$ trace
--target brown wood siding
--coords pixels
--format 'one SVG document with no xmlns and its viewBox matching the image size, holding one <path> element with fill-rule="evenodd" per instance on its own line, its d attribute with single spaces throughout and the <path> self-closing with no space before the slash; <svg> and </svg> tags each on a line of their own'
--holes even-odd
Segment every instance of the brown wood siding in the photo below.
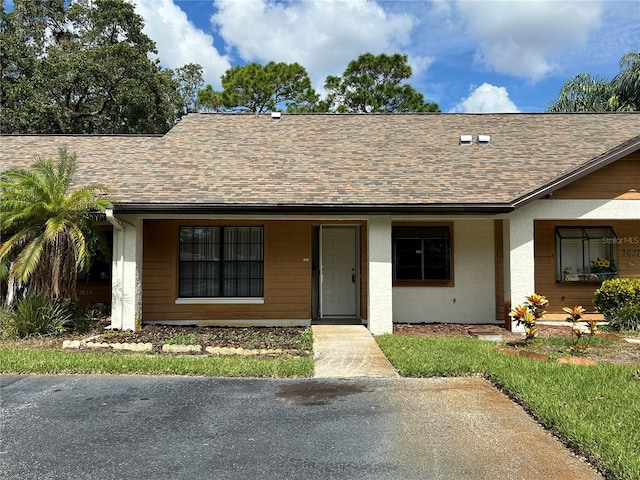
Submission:
<svg viewBox="0 0 640 480">
<path fill-rule="evenodd" d="M 562 314 L 562 308 L 568 306 L 581 305 L 590 312 L 594 312 L 593 299 L 594 292 L 601 285 L 597 283 L 566 283 L 556 282 L 555 231 L 555 226 L 612 226 L 619 240 L 627 243 L 621 243 L 618 247 L 618 262 L 619 276 L 629 278 L 640 278 L 640 257 L 634 255 L 640 255 L 640 244 L 634 243 L 640 241 L 640 221 L 568 221 L 555 220 L 551 221 L 535 221 L 535 287 L 536 293 L 547 296 L 549 302 L 548 313 L 552 315 L 557 314 Z"/>
<path fill-rule="evenodd" d="M 211 221 L 145 220 L 144 225 L 143 268 L 142 281 L 143 321 L 182 320 L 301 319 L 310 319 L 312 315 L 311 309 L 312 287 L 312 226 L 319 222 L 303 221 Z M 178 227 L 186 225 L 214 226 L 219 225 L 238 226 L 249 225 L 264 226 L 264 304 L 176 304 L 178 288 Z M 365 228 L 361 228 L 361 313 L 366 317 L 366 249 L 362 247 Z"/>
<path fill-rule="evenodd" d="M 559 199 L 640 199 L 640 153 L 636 152 L 615 162 L 556 191 L 550 200 Z"/>
<path fill-rule="evenodd" d="M 507 313 L 505 310 L 504 285 L 504 263 L 503 240 L 503 220 L 494 220 L 494 238 L 495 250 L 494 254 L 495 262 L 495 294 L 496 320 L 503 322 L 505 319 Z"/>
</svg>

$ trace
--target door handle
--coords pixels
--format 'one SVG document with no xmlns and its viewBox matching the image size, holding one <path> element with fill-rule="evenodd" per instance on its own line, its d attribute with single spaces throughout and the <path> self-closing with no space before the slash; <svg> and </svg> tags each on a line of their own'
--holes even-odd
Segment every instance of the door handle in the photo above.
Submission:
<svg viewBox="0 0 640 480">
<path fill-rule="evenodd" d="M 355 272 L 352 272 L 352 283 L 355 283 L 356 281 L 355 276 Z"/>
</svg>

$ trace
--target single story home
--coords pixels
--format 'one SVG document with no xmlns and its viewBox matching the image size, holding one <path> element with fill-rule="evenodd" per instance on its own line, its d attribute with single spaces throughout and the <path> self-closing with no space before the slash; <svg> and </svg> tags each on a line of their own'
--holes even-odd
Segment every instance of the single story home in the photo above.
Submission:
<svg viewBox="0 0 640 480">
<path fill-rule="evenodd" d="M 548 114 L 284 114 L 278 115 L 190 114 L 165 135 L 0 135 L 0 170 L 15 166 L 27 167 L 36 156 L 54 157 L 61 146 L 78 155 L 77 184 L 99 181 L 108 187 L 113 205 L 106 213 L 104 227 L 112 236 L 112 265 L 96 262 L 97 273 L 79 284 L 78 293 L 83 301 L 111 303 L 114 328 L 137 329 L 143 323 L 218 325 L 306 325 L 314 321 L 351 320 L 364 323 L 374 335 L 392 331 L 393 322 L 503 323 L 511 329 L 508 311 L 534 291 L 549 298 L 549 317 L 563 319 L 562 307 L 578 304 L 593 312 L 592 295 L 604 278 L 640 276 L 640 113 Z"/>
</svg>

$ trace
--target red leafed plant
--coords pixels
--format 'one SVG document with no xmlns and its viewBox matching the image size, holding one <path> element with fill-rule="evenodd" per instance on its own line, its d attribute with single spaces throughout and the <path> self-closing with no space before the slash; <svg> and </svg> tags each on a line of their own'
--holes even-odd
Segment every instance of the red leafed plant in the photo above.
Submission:
<svg viewBox="0 0 640 480">
<path fill-rule="evenodd" d="M 525 303 L 516 306 L 508 315 L 515 321 L 517 325 L 524 325 L 526 337 L 527 340 L 532 340 L 537 336 L 539 329 L 536 325 L 537 320 L 541 319 L 546 313 L 545 309 L 549 303 L 546 297 L 534 293 L 527 297 Z"/>
<path fill-rule="evenodd" d="M 587 348 L 587 344 L 583 340 L 584 336 L 593 337 L 599 333 L 596 323 L 596 320 L 591 318 L 585 320 L 582 316 L 586 310 L 581 306 L 577 305 L 572 308 L 564 306 L 563 311 L 568 314 L 566 321 L 572 322 L 572 336 L 575 335 L 575 339 L 573 347 L 574 352 L 583 351 Z M 580 323 L 585 323 L 586 330 Z"/>
</svg>

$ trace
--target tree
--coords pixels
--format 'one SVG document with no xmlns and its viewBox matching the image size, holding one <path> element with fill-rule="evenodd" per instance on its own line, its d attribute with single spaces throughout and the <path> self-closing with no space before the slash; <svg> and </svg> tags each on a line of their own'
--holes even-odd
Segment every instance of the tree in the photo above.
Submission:
<svg viewBox="0 0 640 480">
<path fill-rule="evenodd" d="M 263 66 L 256 63 L 252 63 L 228 69 L 221 77 L 223 92 L 217 92 L 209 85 L 198 93 L 198 101 L 201 109 L 218 111 L 222 109 L 229 110 L 244 109 L 256 114 L 272 111 L 279 107 L 294 109 L 312 108 L 316 103 L 318 99 L 305 68 L 297 63 L 287 64 L 283 62 L 270 62 Z"/>
<path fill-rule="evenodd" d="M 557 99 L 549 103 L 548 107 L 548 111 L 553 112 L 598 112 L 615 110 L 614 105 L 617 103 L 614 90 L 610 82 L 603 78 L 585 73 L 581 73 L 568 80 L 561 88 Z"/>
<path fill-rule="evenodd" d="M 222 93 L 214 90 L 211 84 L 207 84 L 205 88 L 198 91 L 195 103 L 196 110 L 202 112 L 215 112 L 226 111 L 222 100 Z"/>
<path fill-rule="evenodd" d="M 0 101 L 3 107 L 0 113 L 0 124 L 3 133 L 162 133 L 168 131 L 189 109 L 202 82 L 201 69 L 196 65 L 188 65 L 173 71 L 161 68 L 159 61 L 150 59 L 149 55 L 155 53 L 155 43 L 142 32 L 143 20 L 135 11 L 132 3 L 122 0 L 15 0 L 12 12 L 6 12 L 3 1 L 0 16 Z"/>
<path fill-rule="evenodd" d="M 640 111 L 640 51 L 631 51 L 624 54 L 620 61 L 621 72 L 615 76 L 611 82 L 616 93 L 618 95 L 621 106 L 626 110 Z"/>
<path fill-rule="evenodd" d="M 407 55 L 395 54 L 391 55 L 381 54 L 376 56 L 367 52 L 349 63 L 342 76 L 327 76 L 324 87 L 328 94 L 326 100 L 320 109 L 330 111 L 361 113 L 434 112 L 440 111 L 437 103 L 428 103 L 424 101 L 424 96 L 404 81 L 411 77 L 412 72 L 411 68 L 407 63 L 408 59 Z"/>
<path fill-rule="evenodd" d="M 37 292 L 51 298 L 76 299 L 75 289 L 78 272 L 87 270 L 90 262 L 88 244 L 93 235 L 97 234 L 93 222 L 96 212 L 103 212 L 109 203 L 103 195 L 106 191 L 101 184 L 93 184 L 72 190 L 70 186 L 76 169 L 76 157 L 61 149 L 56 160 L 38 158 L 29 169 L 16 168 L 5 171 L 0 177 L 0 263 L 0 278 L 7 278 L 20 284 L 29 292 Z"/>
<path fill-rule="evenodd" d="M 201 65 L 191 63 L 175 69 L 172 76 L 177 83 L 177 92 L 181 101 L 180 115 L 182 116 L 195 111 L 195 107 L 199 90 L 203 82 L 203 70 Z"/>
<path fill-rule="evenodd" d="M 613 111 L 640 111 L 640 52 L 629 51 L 620 60 L 620 72 L 610 81 L 603 78 L 585 73 L 578 74 L 564 83 L 560 90 L 557 98 L 548 103 L 547 110 L 551 112 L 590 112 Z"/>
</svg>

